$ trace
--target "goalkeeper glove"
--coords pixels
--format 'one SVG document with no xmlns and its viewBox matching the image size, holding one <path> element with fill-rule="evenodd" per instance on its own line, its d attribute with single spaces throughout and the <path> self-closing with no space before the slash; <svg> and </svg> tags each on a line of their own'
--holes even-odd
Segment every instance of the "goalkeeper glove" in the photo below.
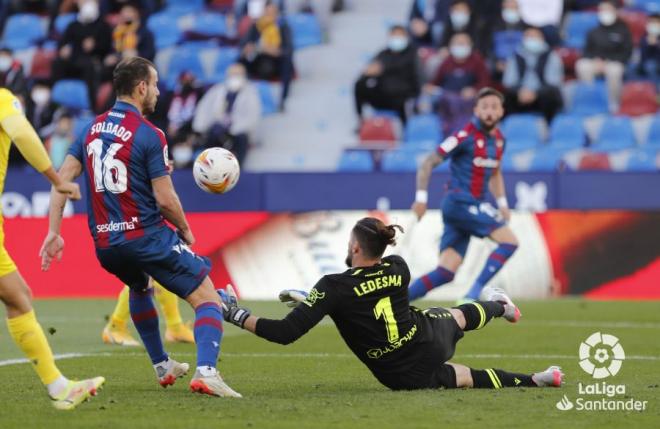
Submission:
<svg viewBox="0 0 660 429">
<path fill-rule="evenodd" d="M 296 307 L 299 303 L 304 301 L 308 297 L 308 293 L 301 290 L 290 289 L 288 290 L 284 290 L 279 293 L 279 300 L 284 303 L 289 307 Z"/>
<path fill-rule="evenodd" d="M 218 293 L 222 301 L 223 313 L 224 320 L 233 324 L 241 328 L 243 328 L 245 321 L 251 314 L 250 309 L 239 307 L 235 292 L 231 284 L 226 285 L 226 291 L 221 289 L 217 290 Z"/>
</svg>

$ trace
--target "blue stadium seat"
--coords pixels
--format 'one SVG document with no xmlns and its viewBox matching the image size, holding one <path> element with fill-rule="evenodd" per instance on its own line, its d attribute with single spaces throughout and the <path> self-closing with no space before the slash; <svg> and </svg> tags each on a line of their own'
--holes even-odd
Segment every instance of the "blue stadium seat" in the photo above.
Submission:
<svg viewBox="0 0 660 429">
<path fill-rule="evenodd" d="M 441 124 L 438 116 L 434 114 L 427 114 L 423 115 L 417 115 L 409 118 L 405 127 L 404 140 L 406 144 L 417 142 L 429 141 L 436 144 L 440 143 L 442 136 Z"/>
<path fill-rule="evenodd" d="M 564 150 L 560 148 L 555 148 L 551 146 L 545 146 L 547 147 L 540 148 L 535 151 L 530 167 L 530 171 L 548 172 L 557 170 L 560 165 L 562 158 L 564 154 Z"/>
<path fill-rule="evenodd" d="M 660 0 L 635 0 L 632 5 L 633 6 L 644 11 L 649 14 L 655 14 L 660 13 Z"/>
<path fill-rule="evenodd" d="M 381 161 L 381 170 L 385 172 L 412 172 L 417 170 L 418 164 L 418 158 L 422 156 L 419 152 L 410 150 L 393 150 L 384 152 Z"/>
<path fill-rule="evenodd" d="M 628 149 L 635 146 L 635 137 L 632 122 L 629 117 L 623 116 L 608 116 L 605 120 L 593 145 L 593 149 L 607 152 Z"/>
<path fill-rule="evenodd" d="M 529 114 L 518 114 L 508 116 L 504 121 L 502 127 L 502 131 L 506 139 L 507 145 L 507 150 L 518 151 L 533 148 L 539 145 L 542 139 L 541 132 L 541 117 Z"/>
<path fill-rule="evenodd" d="M 210 37 L 215 36 L 220 36 L 225 35 L 227 31 L 226 26 L 226 20 L 224 15 L 218 13 L 208 12 L 205 12 L 194 15 L 193 27 L 191 29 L 192 32 Z"/>
<path fill-rule="evenodd" d="M 369 151 L 348 151 L 342 153 L 337 169 L 337 171 L 344 172 L 370 172 L 374 170 L 374 161 L 372 155 Z"/>
<path fill-rule="evenodd" d="M 265 81 L 255 81 L 253 82 L 257 89 L 261 100 L 262 110 L 262 115 L 267 115 L 275 113 L 278 111 L 277 104 L 273 95 L 272 89 L 270 83 Z"/>
<path fill-rule="evenodd" d="M 660 147 L 660 115 L 656 115 L 653 120 L 650 127 L 648 135 L 646 140 L 646 144 L 655 147 Z"/>
<path fill-rule="evenodd" d="M 86 110 L 90 108 L 89 101 L 88 88 L 84 81 L 75 79 L 65 79 L 56 82 L 52 90 L 52 100 L 56 103 L 68 108 L 77 109 L 84 109 Z"/>
<path fill-rule="evenodd" d="M 181 13 L 200 11 L 204 8 L 204 0 L 166 0 L 166 7 L 171 10 L 175 10 Z"/>
<path fill-rule="evenodd" d="M 597 13 L 593 12 L 571 12 L 566 19 L 565 32 L 566 35 L 564 45 L 568 47 L 582 50 L 586 43 L 587 33 L 599 24 Z"/>
<path fill-rule="evenodd" d="M 323 40 L 322 31 L 318 20 L 314 14 L 302 13 L 287 16 L 287 21 L 291 29 L 293 39 L 294 49 L 303 48 L 309 46 L 322 44 Z"/>
<path fill-rule="evenodd" d="M 9 16 L 5 25 L 4 33 L 1 44 L 13 50 L 19 50 L 26 49 L 33 46 L 37 42 L 46 37 L 46 29 L 44 23 L 38 15 L 32 14 L 17 14 Z"/>
<path fill-rule="evenodd" d="M 505 60 L 511 57 L 521 42 L 523 33 L 520 31 L 504 30 L 506 31 L 498 31 L 494 33 L 493 38 L 495 57 L 500 60 Z"/>
<path fill-rule="evenodd" d="M 57 16 L 55 20 L 54 27 L 58 35 L 63 35 L 70 23 L 76 20 L 76 13 L 68 13 L 66 14 L 61 14 Z"/>
<path fill-rule="evenodd" d="M 174 89 L 178 78 L 182 72 L 187 71 L 191 72 L 197 79 L 202 80 L 205 76 L 202 64 L 199 55 L 199 50 L 193 49 L 190 47 L 183 46 L 176 48 L 171 57 L 167 71 L 167 76 L 164 80 L 166 81 L 167 88 Z"/>
<path fill-rule="evenodd" d="M 596 81 L 592 83 L 580 82 L 576 84 L 573 96 L 573 101 L 570 112 L 577 115 L 595 115 L 608 113 L 608 98 L 606 86 L 603 81 Z"/>
<path fill-rule="evenodd" d="M 74 138 L 77 138 L 84 130 L 95 118 L 92 114 L 85 114 L 84 115 L 76 116 L 73 121 L 73 131 L 72 131 Z"/>
<path fill-rule="evenodd" d="M 567 114 L 558 114 L 553 120 L 550 127 L 550 131 L 549 144 L 556 148 L 571 149 L 579 148 L 585 145 L 587 139 L 582 117 L 577 115 Z"/>
<path fill-rule="evenodd" d="M 226 72 L 229 66 L 237 61 L 240 55 L 238 48 L 228 47 L 219 48 L 213 69 L 212 75 L 208 79 L 210 83 L 216 83 L 224 80 Z"/>
<path fill-rule="evenodd" d="M 161 49 L 175 45 L 181 40 L 182 33 L 178 23 L 179 18 L 177 14 L 174 14 L 168 11 L 164 11 L 151 15 L 148 19 L 147 26 L 154 36 L 156 48 Z"/>
<path fill-rule="evenodd" d="M 660 168 L 657 163 L 658 155 L 659 152 L 656 150 L 636 150 L 631 153 L 626 166 L 626 171 L 656 171 L 660 170 Z"/>
</svg>

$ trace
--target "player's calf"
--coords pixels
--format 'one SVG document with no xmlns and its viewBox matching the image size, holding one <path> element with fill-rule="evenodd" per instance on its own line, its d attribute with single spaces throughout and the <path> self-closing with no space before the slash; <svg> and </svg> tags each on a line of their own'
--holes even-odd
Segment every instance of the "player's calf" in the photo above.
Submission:
<svg viewBox="0 0 660 429">
<path fill-rule="evenodd" d="M 475 388 L 488 388 L 497 389 L 505 387 L 559 387 L 563 384 L 564 375 L 559 367 L 553 366 L 545 371 L 529 375 L 509 372 L 498 369 L 491 368 L 480 370 L 470 368 L 470 372 L 472 380 L 472 386 Z"/>
<path fill-rule="evenodd" d="M 409 286 L 408 291 L 409 301 L 412 301 L 421 298 L 433 289 L 450 282 L 454 279 L 454 273 L 440 266 L 439 265 L 436 269 L 424 275 L 416 280 Z"/>
<path fill-rule="evenodd" d="M 453 308 L 461 311 L 465 321 L 464 326 L 458 325 L 465 331 L 481 329 L 494 318 L 501 317 L 505 314 L 505 309 L 502 303 L 495 301 L 474 301 L 474 302 L 463 304 Z"/>
</svg>

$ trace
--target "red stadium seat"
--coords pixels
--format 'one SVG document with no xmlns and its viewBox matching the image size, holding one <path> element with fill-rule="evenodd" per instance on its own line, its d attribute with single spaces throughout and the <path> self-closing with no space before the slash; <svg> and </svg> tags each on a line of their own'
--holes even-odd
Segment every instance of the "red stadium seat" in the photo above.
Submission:
<svg viewBox="0 0 660 429">
<path fill-rule="evenodd" d="M 50 50 L 38 49 L 33 58 L 30 73 L 30 77 L 36 79 L 49 79 L 51 76 L 52 64 L 57 54 L 55 50 Z"/>
<path fill-rule="evenodd" d="M 109 104 L 109 100 L 113 93 L 113 87 L 111 82 L 105 82 L 98 89 L 95 101 L 95 105 L 96 111 L 103 111 L 107 109 Z"/>
<path fill-rule="evenodd" d="M 638 46 L 641 39 L 646 31 L 647 15 L 644 13 L 639 11 L 625 10 L 621 10 L 619 15 L 623 21 L 627 24 L 631 32 L 634 44 Z"/>
<path fill-rule="evenodd" d="M 372 117 L 374 118 L 365 119 L 360 129 L 360 142 L 378 143 L 385 142 L 393 143 L 397 141 L 395 127 L 391 119 L 383 117 Z"/>
<path fill-rule="evenodd" d="M 610 171 L 611 169 L 609 158 L 607 154 L 605 153 L 590 152 L 585 154 L 584 154 L 579 163 L 578 170 L 604 171 Z"/>
<path fill-rule="evenodd" d="M 565 80 L 572 80 L 576 78 L 575 65 L 577 61 L 580 57 L 580 53 L 577 49 L 565 47 L 562 47 L 556 50 L 556 52 L 560 57 L 564 66 Z"/>
<path fill-rule="evenodd" d="M 634 116 L 639 116 L 658 112 L 658 103 L 656 89 L 654 84 L 650 82 L 629 82 L 624 85 L 622 93 L 620 112 L 619 113 L 623 115 Z"/>
</svg>

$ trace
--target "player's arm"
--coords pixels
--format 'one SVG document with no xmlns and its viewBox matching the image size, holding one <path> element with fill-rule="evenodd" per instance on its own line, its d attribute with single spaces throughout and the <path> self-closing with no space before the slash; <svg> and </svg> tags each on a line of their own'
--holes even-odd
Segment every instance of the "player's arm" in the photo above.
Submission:
<svg viewBox="0 0 660 429">
<path fill-rule="evenodd" d="M 194 244 L 195 240 L 186 218 L 179 198 L 175 190 L 170 176 L 168 174 L 156 178 L 152 180 L 152 185 L 155 198 L 160 208 L 161 214 L 171 223 L 176 227 L 180 236 L 186 243 L 190 245 Z"/>
<path fill-rule="evenodd" d="M 508 205 L 503 177 L 502 173 L 499 167 L 495 171 L 489 181 L 489 189 L 496 201 L 498 207 L 503 217 L 507 223 L 510 219 L 511 215 Z"/>
<path fill-rule="evenodd" d="M 419 219 L 423 217 L 427 209 L 428 199 L 428 188 L 433 169 L 442 163 L 444 159 L 436 150 L 425 158 L 417 170 L 416 187 L 415 201 L 412 206 L 412 209 Z"/>
<path fill-rule="evenodd" d="M 24 115 L 18 113 L 7 116 L 0 120 L 0 124 L 7 134 L 17 147 L 23 156 L 30 165 L 45 176 L 54 187 L 55 190 L 74 200 L 80 199 L 80 190 L 77 184 L 62 179 L 57 173 L 53 167 L 50 159 L 41 140 L 32 126 Z"/>
</svg>

